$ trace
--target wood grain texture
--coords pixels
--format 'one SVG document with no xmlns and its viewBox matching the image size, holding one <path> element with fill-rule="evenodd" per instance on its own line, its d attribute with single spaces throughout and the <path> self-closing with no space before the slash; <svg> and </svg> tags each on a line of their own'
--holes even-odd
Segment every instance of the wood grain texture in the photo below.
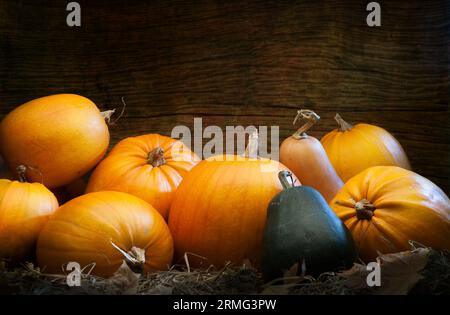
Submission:
<svg viewBox="0 0 450 315">
<path fill-rule="evenodd" d="M 23 0 L 0 0 L 0 117 L 27 100 L 54 93 L 71 92 L 89 97 L 103 109 L 120 106 L 120 97 L 124 97 L 127 103 L 126 115 L 111 129 L 113 144 L 123 137 L 148 132 L 157 132 L 169 135 L 172 128 L 179 124 L 192 126 L 194 117 L 203 117 L 203 125 L 279 125 L 282 139 L 292 132 L 291 120 L 297 109 L 307 104 L 323 117 L 312 133 L 319 137 L 336 126 L 332 118 L 337 111 L 351 122 L 366 122 L 380 125 L 394 134 L 406 149 L 415 171 L 429 178 L 449 193 L 450 189 L 449 98 L 449 7 L 446 1 L 396 1 L 382 2 L 382 27 L 372 29 L 366 25 L 365 1 L 161 1 L 137 1 L 113 0 L 79 1 L 82 8 L 82 28 L 66 27 L 66 1 Z"/>
</svg>

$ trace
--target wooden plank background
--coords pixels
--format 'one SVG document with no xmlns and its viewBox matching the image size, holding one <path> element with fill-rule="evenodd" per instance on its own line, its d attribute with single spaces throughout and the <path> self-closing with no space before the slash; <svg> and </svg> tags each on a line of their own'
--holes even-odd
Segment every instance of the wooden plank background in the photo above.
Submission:
<svg viewBox="0 0 450 315">
<path fill-rule="evenodd" d="M 382 1 L 382 27 L 367 27 L 365 6 L 369 1 L 344 0 L 334 1 L 136 1 L 114 0 L 78 1 L 82 9 L 82 27 L 69 28 L 66 24 L 66 1 L 22 0 L 0 0 L 0 117 L 27 100 L 54 93 L 71 92 L 89 97 L 102 109 L 120 106 L 120 98 L 124 97 L 128 106 L 124 117 L 111 130 L 113 144 L 125 136 L 154 132 L 169 135 L 173 127 L 180 124 L 192 126 L 194 117 L 202 117 L 204 125 L 279 125 L 282 139 L 293 131 L 291 121 L 297 109 L 306 105 L 323 117 L 312 133 L 319 137 L 336 126 L 332 118 L 337 111 L 350 122 L 367 122 L 382 126 L 395 135 L 405 148 L 415 171 L 431 179 L 449 193 L 449 62 L 449 9 L 447 1 Z"/>
</svg>

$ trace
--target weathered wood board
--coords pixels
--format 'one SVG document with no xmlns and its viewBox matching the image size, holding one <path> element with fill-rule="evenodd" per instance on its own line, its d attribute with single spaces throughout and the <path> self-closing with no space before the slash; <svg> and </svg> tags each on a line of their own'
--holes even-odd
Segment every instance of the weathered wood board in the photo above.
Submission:
<svg viewBox="0 0 450 315">
<path fill-rule="evenodd" d="M 82 11 L 82 27 L 67 27 L 66 22 L 66 1 L 22 0 L 0 0 L 0 117 L 27 100 L 54 93 L 71 92 L 89 97 L 103 109 L 120 106 L 120 98 L 124 97 L 128 106 L 124 117 L 111 129 L 113 143 L 126 136 L 150 132 L 157 132 L 169 135 L 173 127 L 180 124 L 192 126 L 194 117 L 203 117 L 203 125 L 279 125 L 282 139 L 293 131 L 291 122 L 296 110 L 306 104 L 323 117 L 311 134 L 320 136 L 335 126 L 332 116 L 337 112 L 350 121 L 374 123 L 387 129 L 395 135 L 405 148 L 416 171 L 432 180 L 449 193 L 450 189 L 449 98 L 449 6 L 446 1 L 387 1 L 381 3 L 382 27 L 369 27 L 366 23 L 366 1 L 136 1 L 114 0 L 79 1 Z"/>
</svg>

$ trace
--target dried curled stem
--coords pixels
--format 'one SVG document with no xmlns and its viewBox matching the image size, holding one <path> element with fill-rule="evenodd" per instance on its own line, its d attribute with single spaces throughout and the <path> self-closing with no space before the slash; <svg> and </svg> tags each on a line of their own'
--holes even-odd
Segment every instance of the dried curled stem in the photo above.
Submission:
<svg viewBox="0 0 450 315">
<path fill-rule="evenodd" d="M 305 119 L 306 123 L 299 128 L 292 136 L 293 138 L 297 139 L 301 139 L 307 137 L 306 133 L 320 118 L 321 117 L 314 112 L 314 111 L 306 109 L 302 109 L 297 111 L 297 114 L 293 122 L 293 126 L 294 125 L 301 119 Z"/>
</svg>

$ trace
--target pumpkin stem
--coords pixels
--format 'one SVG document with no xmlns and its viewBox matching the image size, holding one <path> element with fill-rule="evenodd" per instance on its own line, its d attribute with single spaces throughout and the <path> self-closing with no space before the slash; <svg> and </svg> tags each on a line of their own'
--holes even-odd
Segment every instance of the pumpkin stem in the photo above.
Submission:
<svg viewBox="0 0 450 315">
<path fill-rule="evenodd" d="M 339 131 L 343 132 L 351 130 L 353 127 L 352 125 L 348 123 L 347 123 L 337 112 L 334 118 L 337 123 L 338 123 L 339 127 Z"/>
<path fill-rule="evenodd" d="M 122 108 L 121 112 L 117 118 L 112 122 L 111 123 L 111 118 L 114 113 L 115 113 L 116 109 L 109 110 L 103 111 L 100 113 L 101 115 L 105 120 L 108 125 L 113 125 L 123 116 L 126 106 L 126 104 L 123 97 L 121 98 L 122 104 Z"/>
<path fill-rule="evenodd" d="M 363 219 L 370 220 L 373 216 L 376 209 L 376 207 L 366 199 L 363 199 L 355 203 L 356 214 L 358 219 L 362 220 Z"/>
<path fill-rule="evenodd" d="M 288 189 L 294 187 L 294 182 L 293 177 L 291 172 L 287 170 L 283 170 L 278 173 L 278 177 L 280 181 L 283 188 L 284 189 Z"/>
<path fill-rule="evenodd" d="M 23 183 L 27 182 L 26 171 L 27 171 L 27 167 L 24 165 L 20 165 L 16 167 L 16 169 L 18 176 L 18 181 L 22 183 Z"/>
<path fill-rule="evenodd" d="M 111 245 L 116 249 L 123 255 L 124 259 L 128 266 L 133 272 L 138 273 L 142 273 L 144 269 L 145 259 L 145 250 L 137 247 L 133 246 L 130 251 L 126 252 L 118 246 L 113 242 L 111 240 Z"/>
<path fill-rule="evenodd" d="M 315 111 L 305 109 L 297 110 L 297 114 L 293 122 L 294 126 L 298 120 L 301 119 L 305 119 L 307 120 L 305 124 L 300 127 L 292 136 L 293 138 L 298 139 L 302 139 L 307 137 L 306 133 L 320 118 L 321 117 L 314 112 Z"/>
<path fill-rule="evenodd" d="M 245 155 L 243 155 L 247 158 L 257 159 L 258 157 L 258 131 L 256 128 L 249 137 L 249 141 L 245 151 Z"/>
<path fill-rule="evenodd" d="M 165 164 L 166 162 L 165 158 L 164 157 L 164 151 L 162 148 L 158 147 L 149 152 L 147 162 L 154 167 L 158 167 Z"/>
</svg>

